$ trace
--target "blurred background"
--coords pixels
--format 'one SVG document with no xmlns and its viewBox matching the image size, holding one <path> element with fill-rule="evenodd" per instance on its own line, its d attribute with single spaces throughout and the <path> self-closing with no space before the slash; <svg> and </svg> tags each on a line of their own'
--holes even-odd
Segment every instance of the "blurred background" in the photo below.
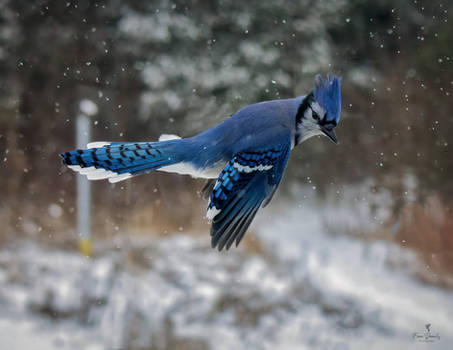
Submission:
<svg viewBox="0 0 453 350">
<path fill-rule="evenodd" d="M 413 333 L 427 334 L 426 324 L 431 324 L 429 349 L 447 349 L 453 340 L 453 119 L 452 110 L 453 70 L 452 1 L 361 0 L 287 1 L 133 1 L 50 1 L 0 0 L 0 344 L 11 349 L 359 349 L 411 349 L 418 345 Z M 199 195 L 204 182 L 190 177 L 157 172 L 115 184 L 105 181 L 91 183 L 91 257 L 78 253 L 78 246 L 76 174 L 62 165 L 57 154 L 76 147 L 76 119 L 89 105 L 91 141 L 150 141 L 167 132 L 189 137 L 219 122 L 246 104 L 306 94 L 312 88 L 315 74 L 330 72 L 342 76 L 342 119 L 337 129 L 340 145 L 334 146 L 327 138 L 313 137 L 293 152 L 280 189 L 268 208 L 261 210 L 239 248 L 220 253 L 210 249 L 209 224 L 204 218 L 207 203 Z"/>
</svg>

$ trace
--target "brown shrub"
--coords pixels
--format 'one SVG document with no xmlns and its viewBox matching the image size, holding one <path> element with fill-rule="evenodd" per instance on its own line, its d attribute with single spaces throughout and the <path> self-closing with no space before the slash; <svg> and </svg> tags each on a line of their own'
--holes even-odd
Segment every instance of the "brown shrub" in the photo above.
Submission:
<svg viewBox="0 0 453 350">
<path fill-rule="evenodd" d="M 429 282 L 437 283 L 453 287 L 453 220 L 450 206 L 444 204 L 438 196 L 432 196 L 428 198 L 423 206 L 416 203 L 409 204 L 404 207 L 399 222 L 399 226 L 395 235 L 395 240 L 404 247 L 408 247 L 414 249 L 422 258 L 425 263 L 426 270 L 422 274 L 422 278 Z"/>
</svg>

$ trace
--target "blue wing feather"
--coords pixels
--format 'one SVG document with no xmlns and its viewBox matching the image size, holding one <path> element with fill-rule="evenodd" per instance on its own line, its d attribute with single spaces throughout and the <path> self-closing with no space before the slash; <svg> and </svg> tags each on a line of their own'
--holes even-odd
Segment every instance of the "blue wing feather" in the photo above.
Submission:
<svg viewBox="0 0 453 350">
<path fill-rule="evenodd" d="M 238 245 L 262 203 L 273 194 L 280 181 L 288 159 L 290 150 L 290 141 L 289 137 L 278 145 L 254 151 L 247 151 L 236 154 L 227 164 L 220 174 L 211 194 L 208 210 L 208 214 L 213 213 L 211 232 L 211 245 L 221 250 L 225 247 L 229 249 L 235 240 Z"/>
</svg>

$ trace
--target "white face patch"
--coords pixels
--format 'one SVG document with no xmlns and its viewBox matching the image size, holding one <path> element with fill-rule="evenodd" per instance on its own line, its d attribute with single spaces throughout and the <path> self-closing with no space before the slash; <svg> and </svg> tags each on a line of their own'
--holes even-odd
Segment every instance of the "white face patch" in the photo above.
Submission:
<svg viewBox="0 0 453 350">
<path fill-rule="evenodd" d="M 310 105 L 311 109 L 322 119 L 324 119 L 326 111 L 325 113 L 325 111 L 319 104 L 317 101 L 313 101 Z"/>
<path fill-rule="evenodd" d="M 314 119 L 312 113 L 312 108 L 320 117 L 324 115 L 324 111 L 322 108 L 316 101 L 311 104 L 311 108 L 307 108 L 304 113 L 304 116 L 301 121 L 297 126 L 296 132 L 298 136 L 297 138 L 298 144 L 314 136 L 323 134 L 318 123 L 318 121 Z"/>
</svg>

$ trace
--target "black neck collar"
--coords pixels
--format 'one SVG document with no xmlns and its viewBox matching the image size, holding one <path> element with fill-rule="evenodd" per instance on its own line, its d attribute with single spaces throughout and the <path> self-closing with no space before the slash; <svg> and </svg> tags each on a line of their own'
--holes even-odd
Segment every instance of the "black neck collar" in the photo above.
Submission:
<svg viewBox="0 0 453 350">
<path fill-rule="evenodd" d="M 301 136 L 299 132 L 298 131 L 298 126 L 300 123 L 302 118 L 303 118 L 305 112 L 309 107 L 310 109 L 310 105 L 314 100 L 314 96 L 312 91 L 311 93 L 306 96 L 302 101 L 298 108 L 296 115 L 295 126 L 295 141 L 294 139 L 295 144 L 293 145 L 297 146 L 299 143 Z"/>
<path fill-rule="evenodd" d="M 310 108 L 310 104 L 314 101 L 314 96 L 312 92 L 306 96 L 302 101 L 298 109 L 296 116 L 296 128 L 298 123 L 299 124 L 307 108 Z"/>
</svg>

